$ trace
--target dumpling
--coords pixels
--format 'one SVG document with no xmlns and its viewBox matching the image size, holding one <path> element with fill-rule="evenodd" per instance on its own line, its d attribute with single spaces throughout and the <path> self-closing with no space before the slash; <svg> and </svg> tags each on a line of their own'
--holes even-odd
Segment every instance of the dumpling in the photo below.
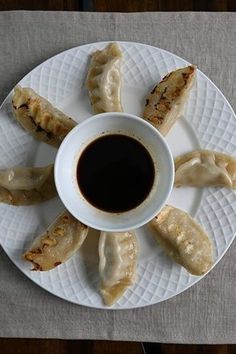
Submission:
<svg viewBox="0 0 236 354">
<path fill-rule="evenodd" d="M 54 179 L 54 165 L 50 165 L 45 167 L 14 167 L 2 170 L 0 170 L 0 202 L 12 205 L 29 205 L 48 200 L 56 196 L 57 194 Z"/>
<path fill-rule="evenodd" d="M 12 101 L 13 111 L 18 122 L 37 139 L 58 148 L 62 141 L 69 131 L 74 128 L 77 123 L 56 108 L 44 98 L 38 95 L 35 91 L 30 88 L 23 88 L 19 86 L 15 86 L 14 93 Z"/>
<path fill-rule="evenodd" d="M 115 233 L 107 232 L 101 232 L 99 240 L 99 270 L 101 283 L 100 288 L 101 294 L 106 305 L 110 306 L 116 302 L 123 294 L 128 287 L 134 283 L 135 279 L 137 256 L 137 243 L 135 234 L 132 232 Z"/>
<path fill-rule="evenodd" d="M 91 55 L 91 59 L 88 71 L 87 80 L 87 86 L 92 106 L 95 113 L 110 112 L 119 112 L 123 111 L 120 100 L 121 82 L 120 67 L 120 63 L 122 56 L 121 51 L 119 47 L 116 43 L 110 43 L 105 49 L 97 51 Z"/>
<path fill-rule="evenodd" d="M 33 270 L 44 271 L 48 271 L 65 262 L 78 250 L 83 243 L 88 233 L 88 227 L 75 218 L 67 211 L 65 211 L 50 225 L 46 231 L 37 237 L 28 251 L 23 255 L 23 259 L 30 261 L 33 265 Z"/>
<path fill-rule="evenodd" d="M 175 186 L 194 186 L 198 187 L 213 186 L 220 186 L 235 189 L 236 187 L 236 159 L 228 155 L 222 153 L 206 150 L 198 150 L 183 155 L 175 159 Z"/>
<path fill-rule="evenodd" d="M 145 108 L 143 113 L 143 117 L 152 124 L 165 136 L 182 113 L 184 108 L 184 105 L 188 97 L 188 94 L 194 83 L 196 75 L 196 66 L 190 64 L 190 66 L 179 69 L 171 72 L 164 77 L 160 83 L 156 85 L 149 95 L 146 100 Z"/>
<path fill-rule="evenodd" d="M 213 266 L 213 254 L 212 243 L 203 229 L 189 214 L 177 208 L 167 205 L 161 211 L 149 224 L 156 239 L 170 257 L 175 261 L 187 269 L 187 271 L 195 275 L 203 275 Z"/>
</svg>

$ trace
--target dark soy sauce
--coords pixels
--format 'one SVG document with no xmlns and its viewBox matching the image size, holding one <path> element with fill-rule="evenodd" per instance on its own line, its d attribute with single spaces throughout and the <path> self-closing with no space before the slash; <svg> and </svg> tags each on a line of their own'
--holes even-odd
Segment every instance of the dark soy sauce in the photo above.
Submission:
<svg viewBox="0 0 236 354">
<path fill-rule="evenodd" d="M 77 176 L 78 184 L 82 194 L 90 204 L 101 210 L 114 213 L 123 212 L 133 209 L 143 202 L 148 195 L 153 185 L 155 173 L 153 161 L 147 149 L 138 141 L 128 136 L 116 134 L 106 135 L 95 140 L 86 147 L 79 158 L 77 169 Z"/>
</svg>

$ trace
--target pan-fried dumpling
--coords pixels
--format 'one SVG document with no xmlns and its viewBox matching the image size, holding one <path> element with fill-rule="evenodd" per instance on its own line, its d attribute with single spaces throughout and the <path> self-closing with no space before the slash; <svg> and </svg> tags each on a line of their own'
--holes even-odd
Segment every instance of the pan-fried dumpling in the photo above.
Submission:
<svg viewBox="0 0 236 354">
<path fill-rule="evenodd" d="M 54 165 L 50 165 L 45 167 L 14 167 L 3 170 L 0 170 L 0 202 L 12 205 L 29 205 L 48 200 L 56 196 L 57 194 L 54 179 Z"/>
<path fill-rule="evenodd" d="M 50 225 L 46 231 L 37 237 L 28 251 L 23 256 L 24 260 L 30 261 L 33 265 L 33 270 L 44 271 L 48 271 L 65 262 L 78 250 L 86 238 L 88 231 L 88 227 L 75 218 L 67 211 L 65 211 Z"/>
<path fill-rule="evenodd" d="M 55 147 L 59 147 L 64 138 L 72 128 L 74 128 L 77 123 L 56 108 L 44 98 L 38 95 L 35 91 L 30 88 L 23 88 L 19 86 L 15 86 L 12 103 L 14 115 L 20 124 L 37 139 L 49 144 Z"/>
<path fill-rule="evenodd" d="M 135 234 L 132 232 L 115 233 L 105 232 L 101 232 L 99 240 L 99 270 L 101 283 L 100 288 L 101 294 L 106 305 L 110 306 L 116 302 L 123 294 L 128 287 L 134 283 L 135 278 L 137 255 L 137 243 Z"/>
<path fill-rule="evenodd" d="M 236 159 L 228 155 L 222 153 L 206 150 L 198 150 L 183 155 L 175 159 L 175 186 L 194 186 L 198 187 L 213 186 L 220 186 L 235 189 L 236 187 Z"/>
<path fill-rule="evenodd" d="M 195 275 L 202 275 L 208 271 L 213 266 L 213 255 L 212 244 L 207 235 L 200 225 L 187 213 L 177 208 L 166 205 L 161 211 L 149 224 L 150 225 L 156 239 L 170 257 L 178 263 L 187 269 L 187 271 Z"/>
<path fill-rule="evenodd" d="M 122 108 L 120 100 L 121 82 L 120 67 L 120 63 L 122 56 L 121 50 L 116 43 L 110 43 L 105 49 L 97 51 L 91 55 L 91 59 L 88 71 L 87 80 L 87 86 L 92 106 L 95 113 L 110 112 L 118 112 L 122 111 Z"/>
<path fill-rule="evenodd" d="M 147 98 L 146 101 L 143 117 L 152 124 L 165 136 L 182 113 L 184 108 L 184 105 L 188 97 L 188 94 L 194 83 L 196 75 L 196 66 L 192 65 L 171 72 L 164 77 L 160 83 L 156 85 Z"/>
</svg>

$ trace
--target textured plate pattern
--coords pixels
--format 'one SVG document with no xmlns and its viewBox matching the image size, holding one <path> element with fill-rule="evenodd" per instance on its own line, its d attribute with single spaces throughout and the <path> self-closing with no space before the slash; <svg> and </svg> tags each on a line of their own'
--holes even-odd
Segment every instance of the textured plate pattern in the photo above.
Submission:
<svg viewBox="0 0 236 354">
<path fill-rule="evenodd" d="M 53 294 L 75 303 L 104 309 L 98 290 L 97 247 L 98 233 L 88 235 L 92 248 L 85 244 L 82 248 L 71 260 L 51 271 L 43 273 L 29 271 L 29 265 L 21 261 L 21 255 L 34 237 L 46 227 L 63 208 L 58 198 L 33 207 L 14 207 L 0 204 L 0 238 L 2 246 L 13 262 L 32 280 Z M 223 95 L 203 73 L 198 71 L 197 85 L 192 91 L 182 119 L 172 130 L 167 138 L 174 156 L 194 148 L 206 148 L 233 154 L 236 150 L 236 119 L 231 107 Z M 74 118 L 78 123 L 92 114 L 84 84 L 89 56 L 93 51 L 104 47 L 105 43 L 95 43 L 68 50 L 48 60 L 29 73 L 19 84 L 31 87 Z M 112 308 L 117 309 L 138 307 L 156 303 L 176 295 L 197 282 L 201 278 L 189 275 L 183 268 L 175 264 L 164 255 L 153 239 L 147 226 L 136 230 L 140 246 L 140 254 L 137 272 L 137 281 Z M 225 189 L 210 188 L 203 191 L 187 188 L 173 191 L 169 202 L 188 211 L 202 224 L 215 244 L 215 264 L 220 260 L 233 240 L 236 229 L 236 193 Z M 122 70 L 123 80 L 122 99 L 125 111 L 141 115 L 144 102 L 148 91 L 169 71 L 188 64 L 186 61 L 170 53 L 160 49 L 141 44 L 120 42 L 124 55 Z M 43 165 L 54 161 L 56 150 L 31 138 L 17 123 L 11 115 L 11 93 L 4 102 L 0 110 L 0 168 L 15 165 Z"/>
</svg>

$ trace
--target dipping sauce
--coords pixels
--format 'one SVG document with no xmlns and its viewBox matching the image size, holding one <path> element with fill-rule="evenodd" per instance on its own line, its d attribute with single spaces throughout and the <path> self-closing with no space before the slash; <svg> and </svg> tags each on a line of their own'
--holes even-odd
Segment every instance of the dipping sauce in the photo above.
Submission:
<svg viewBox="0 0 236 354">
<path fill-rule="evenodd" d="M 144 201 L 148 195 L 153 185 L 155 173 L 154 164 L 150 155 L 146 148 L 137 140 L 128 136 L 117 134 L 110 134 L 96 139 L 87 146 L 82 153 L 79 159 L 77 169 L 77 178 L 79 187 L 81 192 L 87 201 L 95 207 L 101 210 L 114 213 L 124 212 L 132 209 L 136 207 Z"/>
</svg>

